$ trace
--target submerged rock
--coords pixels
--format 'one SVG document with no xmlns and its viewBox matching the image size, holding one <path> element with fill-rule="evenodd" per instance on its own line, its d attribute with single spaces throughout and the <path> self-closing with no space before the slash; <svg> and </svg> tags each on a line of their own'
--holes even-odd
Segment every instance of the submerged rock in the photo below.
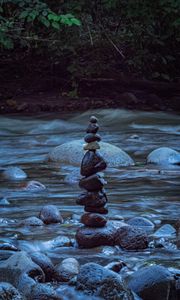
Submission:
<svg viewBox="0 0 180 300">
<path fill-rule="evenodd" d="M 101 266 L 101 265 L 94 263 L 87 263 L 80 268 L 80 271 L 77 277 L 77 282 L 76 287 L 78 290 L 82 290 L 89 295 L 101 297 L 104 299 L 111 300 L 117 299 L 132 300 L 134 299 L 133 295 L 129 289 L 127 288 L 120 275 Z"/>
<path fill-rule="evenodd" d="M 180 153 L 170 148 L 166 147 L 161 147 L 154 150 L 148 155 L 147 159 L 147 163 L 159 164 L 161 165 L 176 164 L 180 164 Z"/>
<path fill-rule="evenodd" d="M 3 300 L 24 300 L 24 298 L 22 296 L 14 286 L 9 283 L 5 282 L 0 282 L 0 299 Z"/>
<path fill-rule="evenodd" d="M 149 219 L 142 217 L 135 217 L 130 219 L 127 221 L 127 225 L 128 224 L 135 227 L 141 228 L 147 232 L 151 232 L 154 228 L 155 227 L 154 223 L 149 220 Z"/>
<path fill-rule="evenodd" d="M 27 178 L 27 175 L 21 168 L 17 167 L 9 167 L 5 170 L 4 170 L 2 174 L 4 178 L 5 178 L 9 180 L 22 180 Z"/>
<path fill-rule="evenodd" d="M 49 153 L 48 158 L 53 161 L 56 161 L 62 163 L 66 163 L 74 165 L 80 165 L 83 158 L 84 153 L 83 150 L 83 140 L 76 140 L 74 141 L 68 142 L 56 147 Z M 101 151 L 100 152 L 102 156 L 106 158 L 106 161 L 109 167 L 114 167 L 125 166 L 134 165 L 134 163 L 132 159 L 129 155 L 119 148 L 115 146 L 108 143 L 100 142 Z"/>
<path fill-rule="evenodd" d="M 62 223 L 63 221 L 63 219 L 57 207 L 53 205 L 48 205 L 44 206 L 40 212 L 39 216 L 42 221 L 46 224 L 57 223 Z"/>
<path fill-rule="evenodd" d="M 168 224 L 165 224 L 159 228 L 153 235 L 153 236 L 158 237 L 175 237 L 176 231 L 176 230 L 172 225 Z"/>
<path fill-rule="evenodd" d="M 20 222 L 20 225 L 29 226 L 40 226 L 44 225 L 43 221 L 40 219 L 34 216 L 30 217 L 29 217 L 25 219 Z"/>
<path fill-rule="evenodd" d="M 174 294 L 175 281 L 173 276 L 172 273 L 162 266 L 156 265 L 157 266 L 145 267 L 139 270 L 132 274 L 131 278 L 128 285 L 130 289 L 131 289 L 140 296 L 144 300 L 150 300 L 154 299 L 163 300 L 169 299 L 170 300 L 174 300 L 178 299 L 175 296 L 171 295 L 171 291 Z"/>
<path fill-rule="evenodd" d="M 24 188 L 22 188 L 26 191 L 28 191 L 37 192 L 42 191 L 46 189 L 45 184 L 44 186 L 41 182 L 37 181 L 33 181 L 35 180 L 28 182 Z"/>
</svg>

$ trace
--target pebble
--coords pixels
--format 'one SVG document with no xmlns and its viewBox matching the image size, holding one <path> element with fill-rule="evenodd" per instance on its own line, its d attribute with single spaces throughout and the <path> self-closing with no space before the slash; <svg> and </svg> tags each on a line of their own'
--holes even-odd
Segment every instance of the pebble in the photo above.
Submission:
<svg viewBox="0 0 180 300">
<path fill-rule="evenodd" d="M 90 118 L 90 122 L 93 123 L 97 123 L 98 121 L 98 120 L 95 116 L 91 116 Z"/>
<path fill-rule="evenodd" d="M 44 206 L 40 212 L 39 216 L 42 221 L 46 224 L 57 223 L 62 223 L 63 221 L 63 219 L 57 207 L 53 205 L 48 205 Z"/>
<path fill-rule="evenodd" d="M 86 133 L 92 133 L 96 134 L 99 128 L 99 127 L 98 123 L 89 123 L 89 124 L 86 130 Z"/>
<path fill-rule="evenodd" d="M 84 144 L 83 149 L 86 150 L 96 150 L 100 149 L 100 146 L 98 142 L 96 140 L 95 142 L 91 142 L 91 143 Z"/>
<path fill-rule="evenodd" d="M 94 227 L 101 227 L 105 226 L 105 225 L 107 222 L 106 218 L 99 214 L 95 213 L 86 213 L 82 215 L 81 219 L 81 223 L 82 223 L 87 226 Z"/>
</svg>

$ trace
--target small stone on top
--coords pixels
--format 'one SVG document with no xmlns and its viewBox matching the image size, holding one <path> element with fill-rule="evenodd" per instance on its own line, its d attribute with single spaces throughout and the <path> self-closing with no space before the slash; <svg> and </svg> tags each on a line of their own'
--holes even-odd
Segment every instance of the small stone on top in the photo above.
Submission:
<svg viewBox="0 0 180 300">
<path fill-rule="evenodd" d="M 90 118 L 90 122 L 93 123 L 97 123 L 98 121 L 98 120 L 95 116 L 91 116 Z"/>
</svg>

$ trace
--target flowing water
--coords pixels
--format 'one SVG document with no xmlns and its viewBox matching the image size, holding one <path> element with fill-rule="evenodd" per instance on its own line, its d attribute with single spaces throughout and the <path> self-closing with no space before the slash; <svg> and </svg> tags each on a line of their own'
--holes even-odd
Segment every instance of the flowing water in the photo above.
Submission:
<svg viewBox="0 0 180 300">
<path fill-rule="evenodd" d="M 54 247 L 53 240 L 59 236 L 67 236 L 73 239 L 76 230 L 79 225 L 78 220 L 84 209 L 74 203 L 80 191 L 77 183 L 78 177 L 78 168 L 73 166 L 51 163 L 46 160 L 48 152 L 56 146 L 69 141 L 82 138 L 84 135 L 89 116 L 93 114 L 99 118 L 101 136 L 103 141 L 111 143 L 118 146 L 128 153 L 135 160 L 135 167 L 108 168 L 104 175 L 108 183 L 106 188 L 109 201 L 109 217 L 122 216 L 126 220 L 134 216 L 144 216 L 149 218 L 155 223 L 157 228 L 166 223 L 174 225 L 179 218 L 180 210 L 179 198 L 180 186 L 180 166 L 162 167 L 154 165 L 146 166 L 146 157 L 155 148 L 165 146 L 180 151 L 180 116 L 159 112 L 152 113 L 146 112 L 135 112 L 115 109 L 113 110 L 99 110 L 82 113 L 65 114 L 61 116 L 54 114 L 24 116 L 18 115 L 0 117 L 0 162 L 1 172 L 5 168 L 11 166 L 21 167 L 28 175 L 27 179 L 20 181 L 9 181 L 0 176 L 0 198 L 6 198 L 9 204 L 0 204 L 0 243 L 9 242 L 28 252 L 39 251 L 46 253 L 57 263 L 60 258 L 69 257 L 76 257 L 80 262 L 95 261 L 103 264 L 119 259 L 123 259 L 131 269 L 136 270 L 139 266 L 159 263 L 165 266 L 177 268 L 180 266 L 180 252 L 175 245 L 175 238 L 167 241 L 167 247 L 157 248 L 151 247 L 143 251 L 132 252 L 124 251 L 117 247 L 102 247 L 91 249 L 78 249 L 76 245 L 69 247 Z M 65 220 L 64 224 L 47 225 L 38 227 L 24 227 L 17 224 L 28 216 L 38 216 L 42 206 L 47 204 L 54 204 L 59 208 Z M 22 190 L 23 185 L 29 180 L 38 180 L 48 188 L 43 191 L 36 192 Z M 0 249 L 0 259 L 4 259 L 9 251 Z"/>
</svg>

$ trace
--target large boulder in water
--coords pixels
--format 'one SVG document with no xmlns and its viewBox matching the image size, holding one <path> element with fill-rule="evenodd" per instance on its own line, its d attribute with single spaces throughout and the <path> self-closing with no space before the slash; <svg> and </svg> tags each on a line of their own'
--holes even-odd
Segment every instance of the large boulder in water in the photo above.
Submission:
<svg viewBox="0 0 180 300">
<path fill-rule="evenodd" d="M 148 155 L 147 159 L 147 163 L 159 164 L 161 165 L 176 164 L 180 164 L 180 153 L 170 148 L 166 147 L 161 147 L 154 150 Z"/>
<path fill-rule="evenodd" d="M 75 165 L 80 165 L 83 158 L 84 153 L 83 148 L 84 141 L 82 140 L 76 140 L 74 141 L 68 142 L 56 147 L 50 152 L 48 156 L 49 160 L 50 160 L 63 163 Z M 131 157 L 125 152 L 118 147 L 104 142 L 100 142 L 100 148 L 101 146 L 100 152 L 101 154 L 105 159 L 108 164 L 109 167 L 114 167 L 125 166 L 134 165 L 134 163 Z"/>
</svg>

